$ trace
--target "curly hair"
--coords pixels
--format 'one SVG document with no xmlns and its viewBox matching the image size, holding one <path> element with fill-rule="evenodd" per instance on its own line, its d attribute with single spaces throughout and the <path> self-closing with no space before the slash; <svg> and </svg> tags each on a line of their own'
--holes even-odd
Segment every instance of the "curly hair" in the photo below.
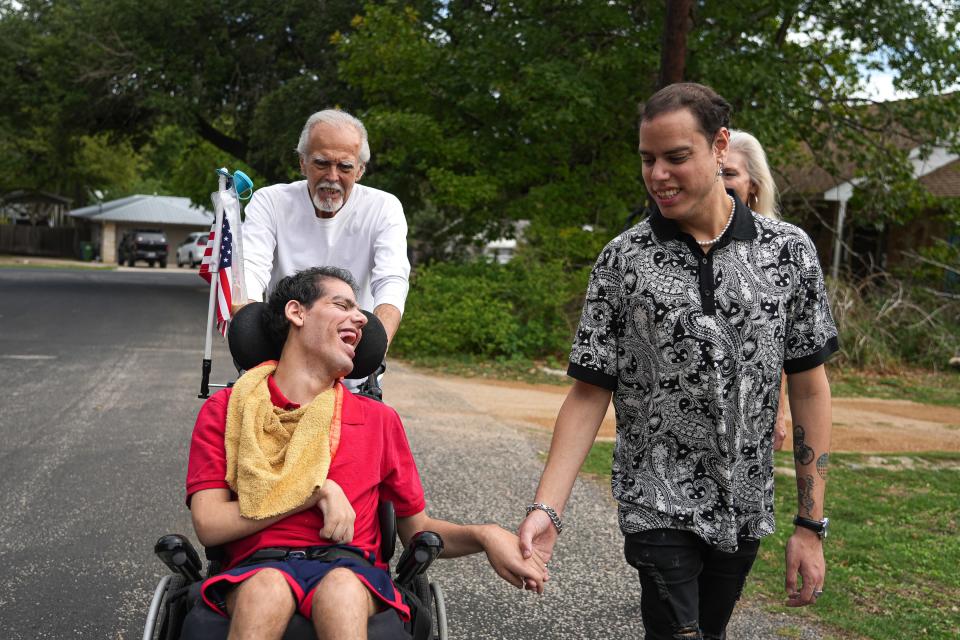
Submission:
<svg viewBox="0 0 960 640">
<path fill-rule="evenodd" d="M 320 266 L 299 271 L 280 280 L 270 294 L 264 309 L 264 325 L 272 342 L 279 348 L 285 343 L 289 330 L 290 324 L 285 314 L 285 308 L 288 301 L 295 300 L 308 307 L 325 295 L 326 290 L 323 285 L 326 280 L 337 279 L 349 285 L 356 295 L 358 295 L 358 285 L 350 272 L 342 268 L 330 266 Z"/>
</svg>

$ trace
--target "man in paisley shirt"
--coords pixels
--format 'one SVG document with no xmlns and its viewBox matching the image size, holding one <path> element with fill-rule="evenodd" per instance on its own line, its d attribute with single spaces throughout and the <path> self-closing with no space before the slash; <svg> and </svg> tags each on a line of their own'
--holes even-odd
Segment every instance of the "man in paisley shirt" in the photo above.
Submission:
<svg viewBox="0 0 960 640">
<path fill-rule="evenodd" d="M 730 104 L 706 86 L 682 82 L 660 90 L 643 107 L 639 134 L 644 183 L 655 204 L 651 217 L 611 241 L 600 254 L 592 273 L 567 372 L 575 381 L 557 417 L 550 453 L 535 498 L 519 531 L 522 551 L 549 559 L 562 525 L 562 514 L 578 471 L 595 437 L 612 396 L 618 424 L 611 480 L 628 562 L 638 570 L 641 586 L 641 610 L 647 638 L 722 638 L 762 538 L 773 532 L 773 436 L 783 370 L 788 374 L 798 491 L 798 512 L 786 552 L 787 605 L 811 605 L 823 591 L 825 564 L 822 545 L 826 530 L 824 494 L 831 424 L 830 392 L 823 364 L 839 346 L 816 251 L 809 237 L 794 225 L 756 215 L 725 187 L 722 177 L 729 141 Z"/>
</svg>

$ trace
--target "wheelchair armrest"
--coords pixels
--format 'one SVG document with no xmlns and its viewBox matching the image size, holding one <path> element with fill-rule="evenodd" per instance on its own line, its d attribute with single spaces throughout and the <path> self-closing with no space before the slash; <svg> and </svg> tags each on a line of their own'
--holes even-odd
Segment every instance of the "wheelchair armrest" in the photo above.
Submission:
<svg viewBox="0 0 960 640">
<path fill-rule="evenodd" d="M 202 564 L 198 553 L 187 538 L 178 534 L 169 534 L 160 538 L 155 545 L 154 552 L 171 571 L 182 576 L 189 582 L 194 582 L 201 579 Z"/>
<path fill-rule="evenodd" d="M 443 550 L 443 541 L 439 535 L 430 531 L 422 531 L 412 537 L 409 544 L 400 557 L 397 564 L 397 576 L 396 581 L 399 586 L 408 587 L 415 577 L 425 572 Z"/>
<path fill-rule="evenodd" d="M 397 532 L 395 510 L 392 502 L 388 501 L 382 501 L 378 507 L 378 515 L 381 537 L 380 559 L 384 564 L 389 564 L 394 555 L 396 546 Z"/>
</svg>

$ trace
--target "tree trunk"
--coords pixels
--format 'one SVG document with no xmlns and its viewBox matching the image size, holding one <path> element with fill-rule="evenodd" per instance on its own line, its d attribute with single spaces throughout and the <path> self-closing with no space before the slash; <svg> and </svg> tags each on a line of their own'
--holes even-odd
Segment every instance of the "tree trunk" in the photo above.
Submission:
<svg viewBox="0 0 960 640">
<path fill-rule="evenodd" d="M 692 15 L 693 5 L 692 0 L 666 0 L 666 11 L 662 42 L 660 72 L 658 82 L 658 89 L 673 83 L 684 81 L 687 46 L 687 36 L 692 26 Z"/>
</svg>

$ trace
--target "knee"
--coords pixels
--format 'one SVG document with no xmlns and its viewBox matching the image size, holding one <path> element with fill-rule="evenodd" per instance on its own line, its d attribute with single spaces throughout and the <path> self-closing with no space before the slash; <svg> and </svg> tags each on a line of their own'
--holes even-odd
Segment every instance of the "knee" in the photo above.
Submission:
<svg viewBox="0 0 960 640">
<path fill-rule="evenodd" d="M 334 568 L 319 583 L 313 595 L 312 602 L 313 609 L 320 609 L 328 611 L 339 609 L 353 605 L 362 605 L 366 607 L 369 599 L 368 590 L 352 570 L 345 568 Z"/>
<path fill-rule="evenodd" d="M 285 608 L 292 612 L 295 606 L 290 587 L 283 572 L 271 568 L 261 570 L 243 582 L 236 590 L 237 600 L 237 605 L 246 608 L 260 608 L 275 611 L 281 611 Z"/>
</svg>

